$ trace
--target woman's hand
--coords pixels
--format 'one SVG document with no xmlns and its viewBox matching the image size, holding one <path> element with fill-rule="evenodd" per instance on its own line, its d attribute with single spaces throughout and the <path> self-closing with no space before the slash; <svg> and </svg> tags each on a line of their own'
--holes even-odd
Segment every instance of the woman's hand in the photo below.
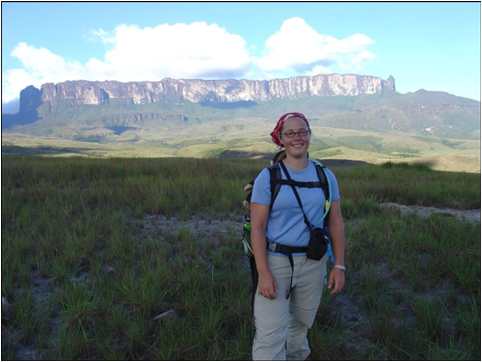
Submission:
<svg viewBox="0 0 482 362">
<path fill-rule="evenodd" d="M 276 297 L 276 283 L 271 273 L 269 271 L 262 274 L 259 274 L 258 283 L 258 293 L 263 296 L 269 299 L 275 299 Z"/>
<path fill-rule="evenodd" d="M 345 272 L 341 270 L 336 268 L 332 268 L 332 270 L 330 271 L 328 283 L 328 287 L 331 291 L 330 294 L 333 295 L 340 292 L 343 288 L 345 284 Z"/>
</svg>

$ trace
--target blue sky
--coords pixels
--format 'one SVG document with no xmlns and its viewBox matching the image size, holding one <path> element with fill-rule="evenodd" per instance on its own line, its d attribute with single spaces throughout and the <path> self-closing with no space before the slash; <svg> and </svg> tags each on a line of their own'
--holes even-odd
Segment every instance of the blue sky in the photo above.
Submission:
<svg viewBox="0 0 482 362">
<path fill-rule="evenodd" d="M 223 78 L 265 79 L 324 73 L 352 73 L 372 75 L 386 79 L 390 74 L 395 77 L 398 92 L 405 93 L 422 89 L 444 91 L 460 96 L 480 100 L 480 3 L 179 3 L 14 3 L 2 2 L 2 102 L 12 101 L 25 86 L 76 79 L 133 81 L 140 80 L 158 80 L 165 77 L 218 79 Z"/>
</svg>

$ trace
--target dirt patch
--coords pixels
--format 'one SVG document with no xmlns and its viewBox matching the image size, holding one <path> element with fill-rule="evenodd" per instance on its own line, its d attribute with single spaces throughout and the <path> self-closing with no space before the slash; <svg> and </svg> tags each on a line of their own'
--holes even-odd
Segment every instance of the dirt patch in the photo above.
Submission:
<svg viewBox="0 0 482 362">
<path fill-rule="evenodd" d="M 32 292 L 32 297 L 34 301 L 34 308 L 37 310 L 36 313 L 41 313 L 49 302 L 51 295 L 54 293 L 55 287 L 54 288 L 55 278 L 47 278 L 37 271 L 33 271 L 31 278 L 31 281 L 33 286 L 31 290 Z M 35 345 L 20 345 L 16 352 L 16 358 L 19 360 L 39 360 L 43 359 L 42 352 L 38 351 Z M 55 306 L 51 318 L 49 319 L 50 333 L 52 340 L 57 340 L 61 322 L 59 314 L 59 306 Z"/>
<path fill-rule="evenodd" d="M 41 357 L 38 351 L 32 346 L 19 346 L 19 347 L 16 353 L 16 359 L 19 360 L 27 361 L 35 360 L 39 360 L 42 358 Z"/>
<path fill-rule="evenodd" d="M 145 233 L 149 234 L 170 233 L 175 233 L 182 229 L 187 229 L 192 233 L 202 238 L 216 236 L 233 234 L 238 235 L 241 239 L 241 233 L 243 222 L 243 217 L 239 215 L 228 215 L 225 217 L 219 218 L 197 215 L 192 216 L 188 219 L 182 219 L 158 214 L 154 215 L 147 214 L 139 224 Z M 427 218 L 434 214 L 446 214 L 451 215 L 461 220 L 480 223 L 481 213 L 481 209 L 463 210 L 444 208 L 428 207 L 413 205 L 405 205 L 394 203 L 381 203 L 380 208 L 390 208 L 399 210 L 403 215 L 415 213 L 421 217 Z M 363 219 L 347 220 L 346 223 L 351 225 L 363 222 Z"/>
<path fill-rule="evenodd" d="M 327 307 L 330 319 L 336 320 L 345 332 L 344 349 L 360 355 L 364 355 L 377 346 L 373 336 L 380 333 L 373 321 L 372 311 L 364 305 L 363 296 L 364 291 L 359 284 L 364 277 L 357 272 L 349 273 L 349 280 L 345 291 L 329 300 Z M 423 300 L 429 302 L 448 301 L 455 297 L 459 303 L 465 297 L 449 280 L 444 280 L 429 290 L 415 291 L 412 285 L 399 279 L 396 274 L 387 263 L 382 262 L 375 267 L 374 273 L 384 281 L 384 293 L 392 296 L 390 304 L 392 313 L 389 323 L 397 330 L 411 330 L 417 328 L 418 323 L 413 304 L 415 300 Z M 441 321 L 441 327 L 445 334 L 452 337 L 456 335 L 456 319 L 444 316 Z"/>
<path fill-rule="evenodd" d="M 453 216 L 460 220 L 465 221 L 476 223 L 480 223 L 481 217 L 481 209 L 460 210 L 458 209 L 443 208 L 429 207 L 413 205 L 405 205 L 394 203 L 381 203 L 379 207 L 384 208 L 396 209 L 400 211 L 402 215 L 415 214 L 423 218 L 429 218 L 433 214 L 444 214 Z"/>
<path fill-rule="evenodd" d="M 60 310 L 60 305 L 54 305 L 48 306 L 51 302 L 50 298 L 55 292 L 55 278 L 47 278 L 38 271 L 34 270 L 31 275 L 31 287 L 30 291 L 32 296 L 33 302 L 33 314 L 49 313 L 50 315 L 48 322 L 50 328 L 49 339 L 53 346 L 58 345 L 60 336 L 59 333 L 62 321 L 59 314 Z M 16 343 L 15 356 L 15 360 L 40 360 L 44 359 L 44 353 L 38 350 L 34 342 L 33 344 L 28 344 Z M 2 325 L 2 334 L 7 338 L 14 340 L 20 338 L 17 336 L 22 336 L 22 331 L 6 325 Z M 71 282 L 83 282 L 87 279 L 86 273 L 82 273 L 79 277 L 72 277 Z M 26 291 L 20 288 L 15 292 L 19 294 Z M 11 308 L 15 308 L 15 303 L 13 303 Z"/>
<path fill-rule="evenodd" d="M 195 215 L 188 219 L 180 219 L 176 217 L 167 217 L 163 215 L 146 215 L 143 220 L 141 226 L 146 234 L 172 233 L 180 231 L 178 230 L 184 229 L 188 230 L 193 234 L 201 238 L 206 238 L 231 234 L 238 235 L 241 240 L 241 233 L 243 222 L 241 216 L 236 221 L 235 216 L 231 215 L 221 219 L 211 218 L 204 216 L 199 216 Z"/>
<path fill-rule="evenodd" d="M 55 278 L 47 278 L 42 275 L 38 271 L 34 271 L 31 276 L 31 281 L 33 286 L 31 290 L 32 292 L 32 297 L 34 300 L 36 305 L 47 303 L 50 295 L 53 291 L 53 283 L 55 280 Z"/>
<path fill-rule="evenodd" d="M 330 305 L 332 316 L 337 318 L 342 325 L 348 328 L 354 328 L 358 325 L 366 321 L 366 316 L 363 315 L 359 307 L 357 302 L 352 298 L 346 294 L 342 293 L 334 297 L 331 302 Z"/>
</svg>

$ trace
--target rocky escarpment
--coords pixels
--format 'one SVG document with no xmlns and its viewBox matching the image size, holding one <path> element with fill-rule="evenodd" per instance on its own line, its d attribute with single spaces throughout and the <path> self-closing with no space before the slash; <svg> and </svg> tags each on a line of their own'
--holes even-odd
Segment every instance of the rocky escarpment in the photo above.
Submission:
<svg viewBox="0 0 482 362">
<path fill-rule="evenodd" d="M 41 96 L 42 98 L 41 91 L 33 86 L 28 86 L 20 92 L 19 112 L 15 114 L 8 114 L 2 115 L 2 129 L 8 128 L 14 125 L 19 125 L 31 123 L 35 122 L 38 118 L 38 113 L 37 108 L 41 105 L 42 101 Z"/>
<path fill-rule="evenodd" d="M 116 81 L 68 81 L 56 84 L 48 83 L 41 86 L 41 98 L 43 103 L 53 106 L 61 102 L 66 102 L 73 105 L 95 105 L 106 104 L 114 100 L 125 101 L 136 104 L 145 104 L 158 102 L 164 100 L 185 100 L 196 103 L 204 103 L 260 102 L 286 98 L 295 98 L 303 96 L 351 96 L 380 94 L 388 92 L 395 92 L 395 80 L 391 76 L 386 80 L 375 77 L 350 74 L 332 74 L 328 75 L 305 76 L 284 79 L 264 80 L 220 80 L 178 79 L 166 78 L 160 81 L 130 82 L 124 83 Z"/>
</svg>

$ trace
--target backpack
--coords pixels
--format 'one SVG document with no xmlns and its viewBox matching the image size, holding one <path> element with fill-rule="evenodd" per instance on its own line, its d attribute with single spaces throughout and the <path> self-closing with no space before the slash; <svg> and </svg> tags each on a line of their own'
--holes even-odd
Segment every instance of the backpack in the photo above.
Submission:
<svg viewBox="0 0 482 362">
<path fill-rule="evenodd" d="M 253 284 L 252 305 L 254 301 L 254 296 L 257 286 L 258 276 L 250 239 L 251 230 L 250 209 L 252 190 L 254 183 L 254 179 L 243 187 L 246 197 L 243 203 L 245 211 L 242 242 L 245 254 L 248 256 Z M 331 205 L 331 193 L 325 166 L 319 160 L 312 160 L 315 164 L 316 171 L 318 176 L 319 182 L 296 182 L 297 186 L 310 188 L 319 187 L 321 188 L 325 198 L 325 203 L 323 206 L 323 218 L 328 217 Z M 281 175 L 281 169 L 279 162 L 286 157 L 284 149 L 274 156 L 268 169 L 270 174 L 270 183 L 271 197 L 269 210 L 271 210 L 282 185 L 291 185 L 292 183 L 286 179 L 283 179 Z M 327 251 L 327 255 L 332 262 L 334 258 L 331 245 L 329 243 Z"/>
</svg>

